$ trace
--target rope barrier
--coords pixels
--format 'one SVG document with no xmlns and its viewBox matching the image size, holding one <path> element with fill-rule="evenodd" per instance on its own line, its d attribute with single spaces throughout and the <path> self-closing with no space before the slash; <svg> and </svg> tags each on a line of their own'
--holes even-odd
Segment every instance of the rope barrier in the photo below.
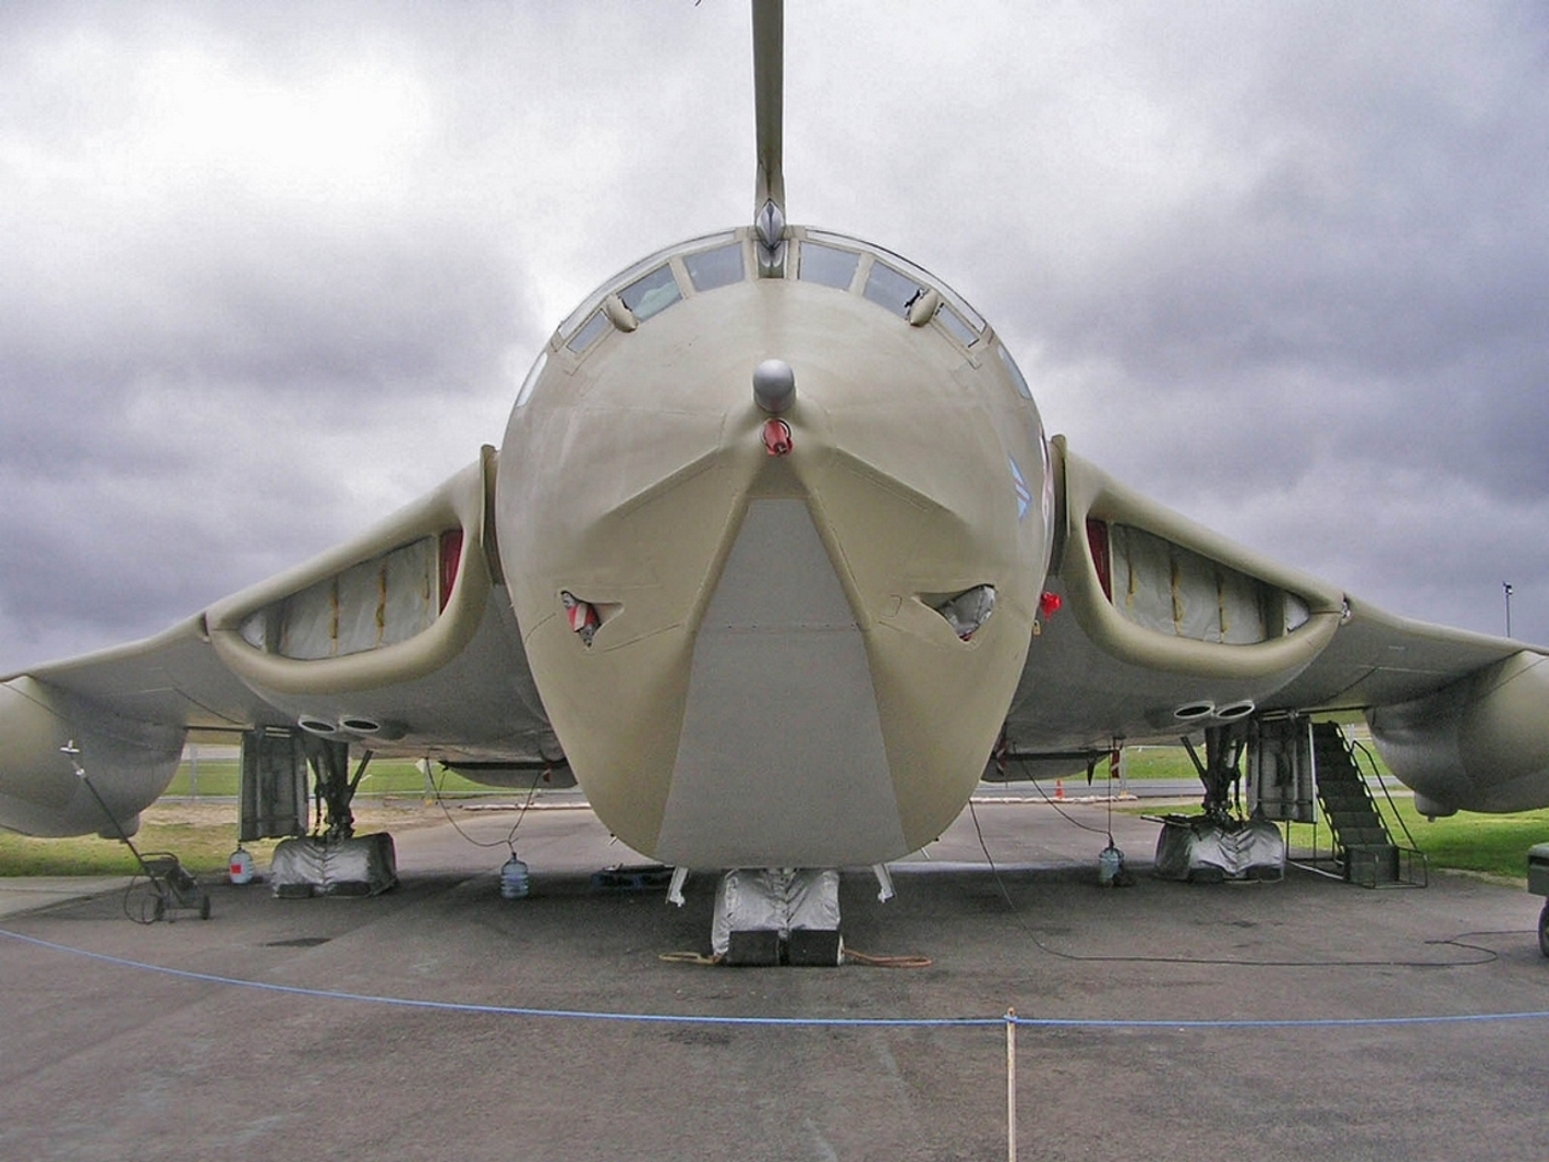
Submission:
<svg viewBox="0 0 1549 1162">
<path fill-rule="evenodd" d="M 1013 1024 L 1022 1028 L 1188 1030 L 1310 1029 L 1391 1027 L 1492 1023 L 1549 1020 L 1549 1011 L 1383 1017 L 1252 1019 L 1077 1018 L 1037 1017 L 1007 1014 L 991 1017 L 928 1018 L 836 1018 L 633 1013 L 543 1008 L 420 999 L 285 985 L 164 966 L 82 949 L 0 928 L 0 937 L 58 953 L 81 957 L 95 962 L 195 982 L 313 998 L 447 1012 L 620 1023 L 820 1028 L 992 1028 Z"/>
<path fill-rule="evenodd" d="M 541 1008 L 419 999 L 292 986 L 158 965 L 72 947 L 0 928 L 0 935 L 29 945 L 106 964 L 191 981 L 320 999 L 340 1000 L 437 1011 L 609 1022 L 781 1027 L 864 1027 L 868 1028 L 997 1027 L 1003 1024 L 1003 1018 L 804 1018 L 633 1013 Z"/>
</svg>

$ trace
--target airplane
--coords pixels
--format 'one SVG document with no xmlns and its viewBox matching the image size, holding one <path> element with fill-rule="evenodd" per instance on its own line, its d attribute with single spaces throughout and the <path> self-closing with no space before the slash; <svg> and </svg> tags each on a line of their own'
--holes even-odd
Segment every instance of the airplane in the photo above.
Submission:
<svg viewBox="0 0 1549 1162">
<path fill-rule="evenodd" d="M 308 766 L 327 799 L 332 839 L 349 838 L 350 755 L 402 755 L 435 760 L 494 787 L 574 778 L 602 822 L 631 849 L 675 868 L 674 899 L 688 870 L 721 872 L 713 947 L 769 914 L 783 932 L 808 893 L 824 926 L 838 930 L 833 868 L 885 866 L 932 843 L 961 812 L 986 771 L 1025 776 L 1085 770 L 1130 743 L 1203 739 L 1207 810 L 1218 815 L 1244 755 L 1264 793 L 1288 777 L 1303 804 L 1311 715 L 1360 712 L 1384 758 L 1426 814 L 1517 811 L 1549 804 L 1549 683 L 1544 651 L 1512 640 L 1410 621 L 1226 540 L 1115 480 L 1045 429 L 1030 384 L 993 325 L 941 279 L 880 245 L 786 220 L 783 166 L 783 4 L 753 0 L 756 174 L 751 222 L 664 248 L 609 278 L 556 327 L 518 388 L 503 440 L 420 500 L 324 555 L 213 604 L 153 638 L 0 678 L 0 825 L 41 837 L 128 830 L 171 781 L 189 731 L 240 735 L 251 833 L 291 834 L 305 818 Z"/>
</svg>

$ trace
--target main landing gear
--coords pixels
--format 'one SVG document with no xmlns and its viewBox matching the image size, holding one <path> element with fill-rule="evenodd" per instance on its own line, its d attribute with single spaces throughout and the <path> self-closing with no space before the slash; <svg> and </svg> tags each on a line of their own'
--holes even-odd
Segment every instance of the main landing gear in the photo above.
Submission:
<svg viewBox="0 0 1549 1162">
<path fill-rule="evenodd" d="M 1278 880 L 1284 876 L 1285 844 L 1275 825 L 1260 817 L 1241 819 L 1233 807 L 1233 791 L 1240 781 L 1239 763 L 1247 741 L 1247 723 L 1211 726 L 1205 730 L 1206 755 L 1203 761 L 1187 738 L 1182 739 L 1204 787 L 1201 815 L 1168 815 L 1158 837 L 1155 870 L 1160 878 L 1198 882 L 1218 882 L 1224 879 Z"/>
</svg>

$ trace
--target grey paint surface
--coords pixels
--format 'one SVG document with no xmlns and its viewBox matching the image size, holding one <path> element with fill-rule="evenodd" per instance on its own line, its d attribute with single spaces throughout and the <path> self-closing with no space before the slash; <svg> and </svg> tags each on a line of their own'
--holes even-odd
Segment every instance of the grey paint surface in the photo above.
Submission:
<svg viewBox="0 0 1549 1162">
<path fill-rule="evenodd" d="M 659 847 L 660 858 L 673 863 L 687 843 L 701 854 L 714 846 L 703 837 L 724 834 L 728 843 L 718 863 L 735 864 L 748 835 L 767 836 L 772 854 L 801 853 L 796 865 L 819 867 L 872 862 L 907 851 L 899 822 L 864 641 L 804 503 L 798 500 L 752 501 L 695 643 L 684 725 Z"/>
</svg>

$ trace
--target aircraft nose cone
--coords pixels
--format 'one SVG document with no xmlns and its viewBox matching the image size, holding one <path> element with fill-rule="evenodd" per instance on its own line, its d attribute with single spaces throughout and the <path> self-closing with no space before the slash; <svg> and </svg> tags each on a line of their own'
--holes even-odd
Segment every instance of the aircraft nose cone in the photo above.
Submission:
<svg viewBox="0 0 1549 1162">
<path fill-rule="evenodd" d="M 761 409 L 772 414 L 778 414 L 789 409 L 794 402 L 796 389 L 794 372 L 788 363 L 779 359 L 768 359 L 759 364 L 753 374 L 753 389 L 755 401 Z"/>
</svg>

